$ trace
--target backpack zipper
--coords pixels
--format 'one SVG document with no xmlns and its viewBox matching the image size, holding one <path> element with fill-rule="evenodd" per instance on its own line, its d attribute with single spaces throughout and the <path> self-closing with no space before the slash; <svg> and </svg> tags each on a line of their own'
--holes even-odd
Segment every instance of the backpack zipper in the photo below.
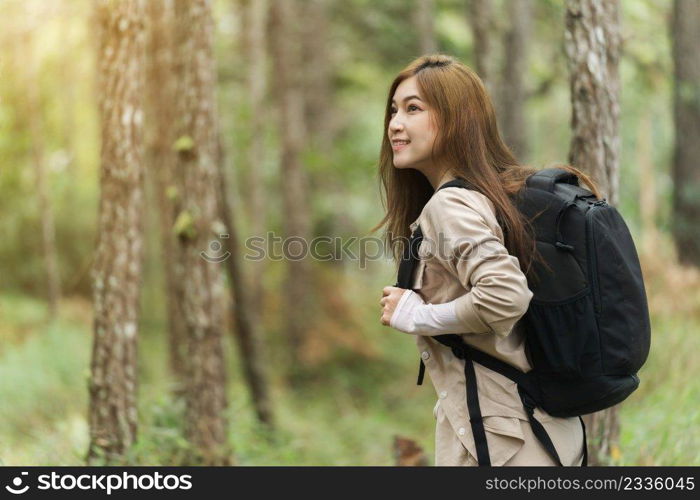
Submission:
<svg viewBox="0 0 700 500">
<path fill-rule="evenodd" d="M 598 200 L 591 205 L 586 215 L 587 245 L 587 249 L 589 256 L 589 261 L 591 264 L 591 269 L 589 269 L 590 279 L 593 295 L 595 312 L 600 315 L 601 309 L 601 303 L 600 292 L 597 274 L 598 273 L 597 256 L 594 251 L 594 237 L 591 219 L 592 219 L 592 213 L 599 207 L 606 205 L 608 204 L 605 200 Z"/>
</svg>

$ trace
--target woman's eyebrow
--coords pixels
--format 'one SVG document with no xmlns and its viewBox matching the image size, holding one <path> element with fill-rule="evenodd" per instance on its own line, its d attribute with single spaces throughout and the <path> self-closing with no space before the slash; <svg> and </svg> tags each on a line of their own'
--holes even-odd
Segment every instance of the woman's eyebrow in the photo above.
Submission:
<svg viewBox="0 0 700 500">
<path fill-rule="evenodd" d="M 413 98 L 417 99 L 421 101 L 423 101 L 416 95 L 413 95 L 405 97 L 402 101 L 405 102 Z M 392 100 L 392 104 L 395 104 L 395 100 L 393 98 Z"/>
</svg>

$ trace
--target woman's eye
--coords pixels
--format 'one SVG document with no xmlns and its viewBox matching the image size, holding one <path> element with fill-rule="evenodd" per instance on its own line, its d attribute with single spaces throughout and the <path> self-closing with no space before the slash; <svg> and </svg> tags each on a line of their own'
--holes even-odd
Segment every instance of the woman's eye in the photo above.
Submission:
<svg viewBox="0 0 700 500">
<path fill-rule="evenodd" d="M 407 109 L 409 112 L 413 110 L 420 110 L 420 108 L 414 104 L 409 104 L 411 105 L 408 105 Z M 397 113 L 397 109 L 393 108 L 390 110 L 390 114 L 393 115 Z"/>
</svg>

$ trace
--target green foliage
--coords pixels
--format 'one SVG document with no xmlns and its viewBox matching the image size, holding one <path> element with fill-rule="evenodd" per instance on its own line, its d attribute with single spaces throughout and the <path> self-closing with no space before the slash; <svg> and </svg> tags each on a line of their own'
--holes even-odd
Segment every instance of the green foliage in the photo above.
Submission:
<svg viewBox="0 0 700 500">
<path fill-rule="evenodd" d="M 650 358 L 640 372 L 640 387 L 621 408 L 622 456 L 619 462 L 623 464 L 644 465 L 700 465 L 700 436 L 697 431 L 700 426 L 700 411 L 697 403 L 700 399 L 700 371 L 695 356 L 700 349 L 700 340 L 696 334 L 698 320 L 670 315 L 653 317 L 652 345 Z"/>
<path fill-rule="evenodd" d="M 0 464 L 64 465 L 78 463 L 87 446 L 87 425 L 85 419 L 87 399 L 87 381 L 91 340 L 88 311 L 83 307 L 64 307 L 64 316 L 54 324 L 45 324 L 46 306 L 40 301 L 12 295 L 1 295 L 0 306 L 3 313 L 3 324 L 0 328 L 0 337 L 3 347 L 0 353 L 0 397 L 5 403 L 0 406 L 0 441 L 4 443 L 0 456 Z M 77 312 L 83 314 L 79 322 L 70 318 Z"/>
</svg>

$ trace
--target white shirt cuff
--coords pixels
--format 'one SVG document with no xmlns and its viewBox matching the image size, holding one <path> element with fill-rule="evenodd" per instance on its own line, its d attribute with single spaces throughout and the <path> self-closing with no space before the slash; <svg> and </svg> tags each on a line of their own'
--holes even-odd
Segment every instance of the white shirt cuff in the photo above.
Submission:
<svg viewBox="0 0 700 500">
<path fill-rule="evenodd" d="M 454 301 L 442 304 L 426 304 L 418 294 L 411 290 L 406 290 L 401 297 L 390 319 L 390 326 L 405 333 L 423 335 L 437 335 L 451 333 L 465 333 L 465 329 L 457 317 Z"/>
</svg>

